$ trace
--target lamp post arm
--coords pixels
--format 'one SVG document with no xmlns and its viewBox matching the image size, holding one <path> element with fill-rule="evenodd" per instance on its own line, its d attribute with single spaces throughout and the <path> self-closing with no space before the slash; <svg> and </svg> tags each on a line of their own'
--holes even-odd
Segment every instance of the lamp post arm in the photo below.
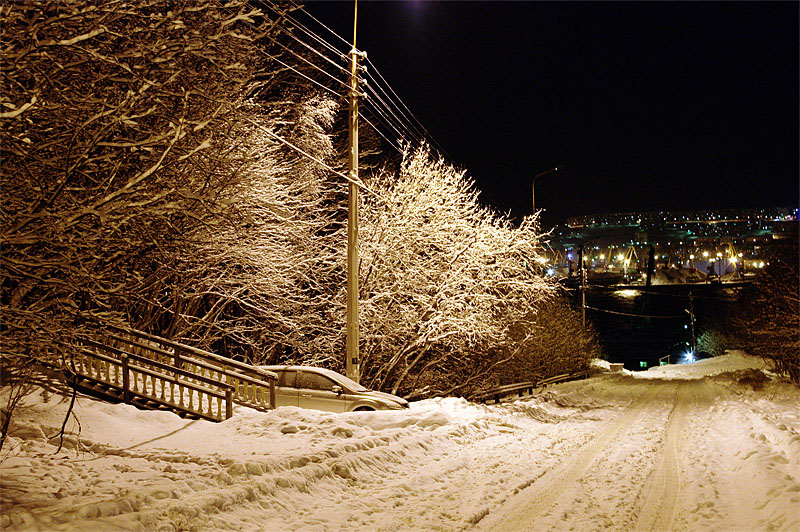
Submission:
<svg viewBox="0 0 800 532">
<path fill-rule="evenodd" d="M 535 182 L 538 178 L 542 176 L 559 170 L 562 165 L 558 165 L 554 167 L 539 173 L 534 176 L 532 180 L 532 206 L 534 215 L 536 211 L 535 206 Z"/>
</svg>

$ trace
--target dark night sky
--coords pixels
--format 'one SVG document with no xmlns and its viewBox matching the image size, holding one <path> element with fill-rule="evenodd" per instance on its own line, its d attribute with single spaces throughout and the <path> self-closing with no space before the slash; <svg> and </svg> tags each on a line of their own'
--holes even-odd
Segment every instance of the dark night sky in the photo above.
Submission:
<svg viewBox="0 0 800 532">
<path fill-rule="evenodd" d="M 484 202 L 518 217 L 531 213 L 530 184 L 532 175 L 562 163 L 563 170 L 536 180 L 536 207 L 546 209 L 544 224 L 551 225 L 573 215 L 620 211 L 746 207 L 794 206 L 798 205 L 798 2 L 712 3 L 367 2 L 359 2 L 358 43 L 427 130 L 477 184 Z M 309 2 L 306 9 L 347 39 L 352 37 L 352 2 Z"/>
</svg>

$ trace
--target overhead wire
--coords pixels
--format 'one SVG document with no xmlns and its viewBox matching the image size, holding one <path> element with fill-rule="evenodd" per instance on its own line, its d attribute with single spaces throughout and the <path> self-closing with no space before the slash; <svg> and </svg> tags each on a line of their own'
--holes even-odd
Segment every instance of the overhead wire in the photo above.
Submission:
<svg viewBox="0 0 800 532">
<path fill-rule="evenodd" d="M 403 131 L 403 136 L 414 139 L 416 143 L 420 143 L 424 140 L 424 136 L 417 131 L 413 130 L 407 122 L 405 122 L 394 113 L 391 108 L 371 86 L 368 82 L 366 85 L 369 97 L 365 101 L 366 105 L 375 106 L 376 110 L 382 114 L 386 120 L 395 124 Z"/>
<path fill-rule="evenodd" d="M 351 47 L 353 45 L 348 41 L 342 37 L 333 30 L 323 23 L 318 19 L 312 15 L 301 6 L 295 2 L 291 0 L 290 4 L 296 8 L 296 10 L 302 12 L 321 26 L 344 43 L 347 47 Z"/>
<path fill-rule="evenodd" d="M 392 136 L 383 131 L 373 122 L 364 117 L 365 121 L 386 141 L 395 149 L 402 152 L 400 145 L 420 145 L 425 141 L 443 157 L 447 157 L 454 165 L 453 159 L 431 135 L 388 82 L 370 59 L 365 59 L 372 69 L 365 67 L 366 77 L 359 75 L 359 81 L 364 83 L 367 97 L 363 101 L 364 108 L 369 110 L 375 120 L 379 121 L 392 131 Z M 288 11 L 279 7 L 271 0 L 255 0 L 262 6 L 266 7 L 285 19 L 318 44 L 341 59 L 347 58 L 346 54 L 302 23 Z M 340 71 L 349 73 L 348 69 L 342 66 L 286 28 L 282 28 L 284 33 L 327 62 L 333 65 Z M 288 3 L 292 12 L 300 12 L 338 39 L 350 49 L 352 44 L 295 2 Z M 336 81 L 340 85 L 349 89 L 349 85 L 318 66 L 283 44 L 275 42 L 310 66 Z M 340 98 L 344 97 L 328 86 L 317 81 L 269 54 L 264 52 L 268 56 L 318 86 Z M 390 140 L 389 135 L 397 138 L 394 142 Z M 375 70 L 377 78 L 369 72 Z"/>
<path fill-rule="evenodd" d="M 292 23 L 293 26 L 335 54 L 340 61 L 347 58 L 347 55 L 331 45 L 323 39 L 318 36 L 289 14 L 280 10 L 271 2 L 267 3 L 263 0 L 256 0 L 261 5 L 271 9 L 277 14 Z M 336 68 L 347 73 L 349 72 L 347 68 L 343 66 L 293 33 L 292 28 L 282 26 L 279 29 L 310 51 Z"/>
<path fill-rule="evenodd" d="M 452 157 L 444 150 L 422 124 L 399 96 L 385 79 L 373 62 L 367 57 L 366 61 L 372 68 L 396 98 L 422 129 L 430 140 L 435 144 L 438 149 L 452 161 Z"/>
<path fill-rule="evenodd" d="M 369 120 L 366 117 L 362 116 L 360 117 L 392 147 L 401 154 L 403 153 L 402 148 L 396 144 L 396 142 L 391 141 L 382 131 Z"/>
<path fill-rule="evenodd" d="M 290 36 L 310 51 L 314 53 L 332 65 L 345 73 L 349 72 L 347 68 L 338 63 L 326 55 L 304 41 L 291 32 L 289 28 L 281 28 L 284 32 L 286 34 Z M 334 49 L 337 53 L 338 58 L 341 60 L 347 57 Z"/>
<path fill-rule="evenodd" d="M 381 107 L 375 105 L 370 103 L 370 99 L 367 99 L 364 103 L 364 107 L 369 110 L 378 117 L 380 117 L 380 120 L 395 132 L 399 140 L 403 140 L 407 144 L 412 144 L 408 136 L 401 130 L 403 126 L 394 122 L 384 111 Z M 419 140 L 412 135 L 411 138 Z"/>
<path fill-rule="evenodd" d="M 285 11 L 278 8 L 272 0 L 257 0 L 261 5 L 267 7 L 272 10 L 277 14 L 290 21 L 304 32 L 326 48 L 341 56 L 347 56 L 345 54 L 308 28 L 291 15 L 289 11 Z M 296 11 L 301 11 L 308 15 L 308 13 L 294 2 L 290 3 Z M 346 44 L 350 47 L 349 43 Z"/>
<path fill-rule="evenodd" d="M 592 306 L 586 305 L 585 308 L 596 311 L 612 314 L 632 317 L 643 318 L 666 319 L 685 319 L 685 316 L 679 315 L 648 315 L 628 313 L 597 308 Z"/>
<path fill-rule="evenodd" d="M 383 103 L 392 114 L 392 115 L 396 117 L 395 113 L 391 109 L 381 96 L 377 92 L 373 87 L 377 87 L 386 97 L 389 102 L 393 104 L 394 108 L 402 115 L 404 120 L 408 122 L 410 127 L 415 131 L 415 136 L 424 137 L 426 136 L 420 129 L 415 126 L 391 98 L 381 86 L 381 85 L 370 72 L 368 68 L 365 73 L 373 83 L 369 83 L 368 80 L 364 80 L 368 89 L 372 90 L 378 100 Z"/>
<path fill-rule="evenodd" d="M 315 69 L 323 73 L 332 79 L 339 84 L 344 86 L 345 88 L 349 88 L 345 82 L 313 63 L 290 48 L 274 39 L 270 39 L 276 44 L 277 44 L 292 54 L 296 57 L 310 66 Z"/>
<path fill-rule="evenodd" d="M 394 131 L 398 139 L 409 142 L 407 136 L 399 129 L 408 128 L 401 120 L 397 119 L 394 123 L 377 104 L 373 104 L 370 98 L 365 98 L 364 106 L 375 106 L 371 109 L 374 116 Z M 332 46 L 309 30 L 295 19 L 277 8 L 272 4 L 266 4 L 261 0 L 261 4 L 272 9 L 299 27 L 303 32 L 312 37 L 318 42 L 325 45 L 329 50 L 333 50 L 341 57 L 346 57 Z M 318 67 L 282 43 L 273 39 L 271 40 L 310 66 L 332 78 L 339 84 L 349 89 L 348 85 L 325 70 Z M 339 65 L 288 30 L 283 32 L 343 72 L 350 73 L 345 67 Z M 396 140 L 394 141 L 375 124 L 364 117 L 365 121 L 387 142 L 395 149 L 403 153 Z M 390 111 L 392 110 L 385 102 L 380 102 Z M 366 87 L 370 87 L 369 83 L 365 83 Z"/>
<path fill-rule="evenodd" d="M 424 137 L 439 153 L 441 156 L 445 156 L 452 162 L 454 162 L 452 157 L 436 140 L 427 130 L 419 120 L 391 86 L 372 61 L 367 56 L 366 60 L 394 97 L 419 126 L 422 131 L 417 135 L 412 137 L 420 138 Z M 291 1 L 291 5 L 314 21 L 349 47 L 352 45 L 348 41 L 311 14 L 302 7 Z M 406 127 L 417 129 L 411 122 L 411 120 L 406 116 L 408 123 Z M 378 88 L 382 89 L 376 79 L 369 74 L 369 69 L 366 73 L 372 78 Z M 384 92 L 388 99 L 394 103 L 389 94 Z M 400 107 L 395 105 L 400 112 Z"/>
<path fill-rule="evenodd" d="M 285 67 L 293 71 L 302 77 L 323 89 L 333 94 L 339 99 L 344 98 L 344 96 L 335 90 L 321 83 L 284 62 L 279 59 L 271 54 L 263 50 L 259 50 L 262 54 L 279 63 Z"/>
</svg>

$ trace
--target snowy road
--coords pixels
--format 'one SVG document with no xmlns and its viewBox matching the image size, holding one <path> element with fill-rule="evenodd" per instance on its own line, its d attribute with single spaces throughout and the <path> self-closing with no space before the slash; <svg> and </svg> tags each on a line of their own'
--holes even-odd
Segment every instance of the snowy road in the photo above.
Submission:
<svg viewBox="0 0 800 532">
<path fill-rule="evenodd" d="M 106 405 L 82 398 L 77 413 L 82 426 L 81 443 L 68 437 L 69 452 L 56 455 L 46 437 L 60 425 L 64 402 L 33 402 L 16 423 L 12 454 L 2 460 L 2 527 L 9 530 L 71 530 L 456 531 L 597 530 L 690 531 L 694 530 L 800 531 L 800 391 L 774 381 L 759 392 L 737 383 L 728 371 L 755 363 L 752 359 L 731 355 L 689 367 L 670 367 L 638 376 L 608 374 L 557 386 L 536 397 L 497 406 L 476 405 L 456 398 L 417 402 L 410 411 L 339 415 L 285 408 L 265 414 L 243 409 L 225 423 L 188 422 L 166 413 L 141 412 L 123 405 Z"/>
<path fill-rule="evenodd" d="M 480 529 L 514 531 L 550 529 L 585 530 L 598 526 L 606 530 L 675 530 L 675 518 L 682 509 L 680 505 L 684 487 L 693 476 L 688 467 L 681 463 L 684 447 L 694 439 L 686 429 L 699 404 L 696 398 L 701 394 L 708 398 L 713 392 L 708 384 L 689 381 L 674 381 L 669 383 L 649 382 L 644 389 L 629 385 L 630 403 L 618 416 L 611 417 L 593 433 L 593 438 L 587 444 L 557 462 L 529 487 L 510 499 L 480 523 Z"/>
</svg>

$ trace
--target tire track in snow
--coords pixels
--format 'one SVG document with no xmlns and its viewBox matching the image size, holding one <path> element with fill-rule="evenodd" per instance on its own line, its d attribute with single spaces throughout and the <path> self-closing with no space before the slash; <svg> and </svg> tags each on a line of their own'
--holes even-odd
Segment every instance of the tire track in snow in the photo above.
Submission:
<svg viewBox="0 0 800 532">
<path fill-rule="evenodd" d="M 696 401 L 695 394 L 696 383 L 685 382 L 677 385 L 674 396 L 674 403 L 666 427 L 663 445 L 655 469 L 645 483 L 643 504 L 641 506 L 635 529 L 643 532 L 657 530 L 667 532 L 672 530 L 677 512 L 679 496 L 682 492 L 681 468 L 681 436 L 684 432 L 687 424 L 688 414 Z"/>
<path fill-rule="evenodd" d="M 625 412 L 583 447 L 535 480 L 532 484 L 508 500 L 500 507 L 487 514 L 476 526 L 477 530 L 489 530 L 501 532 L 518 531 L 537 531 L 536 517 L 554 505 L 561 495 L 576 483 L 591 467 L 601 453 L 624 431 L 640 417 L 645 415 L 652 400 L 646 389 L 642 389 L 632 403 L 626 408 Z"/>
</svg>

